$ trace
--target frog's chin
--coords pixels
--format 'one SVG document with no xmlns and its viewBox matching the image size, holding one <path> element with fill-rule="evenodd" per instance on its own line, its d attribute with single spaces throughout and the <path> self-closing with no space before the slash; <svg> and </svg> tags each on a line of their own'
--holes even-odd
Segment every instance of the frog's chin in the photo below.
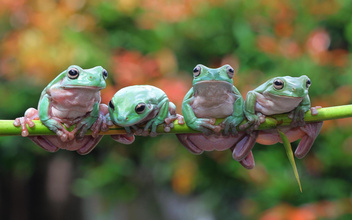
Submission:
<svg viewBox="0 0 352 220">
<path fill-rule="evenodd" d="M 195 85 L 200 85 L 207 84 L 205 85 L 213 84 L 217 84 L 222 85 L 220 84 L 226 85 L 230 85 L 231 87 L 234 85 L 229 82 L 221 80 L 203 80 L 205 81 L 200 81 L 194 84 Z"/>
</svg>

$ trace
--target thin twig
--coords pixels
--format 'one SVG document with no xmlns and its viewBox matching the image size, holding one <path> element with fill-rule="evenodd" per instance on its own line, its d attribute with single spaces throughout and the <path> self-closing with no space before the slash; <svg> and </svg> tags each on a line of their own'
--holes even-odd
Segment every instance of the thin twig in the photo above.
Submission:
<svg viewBox="0 0 352 220">
<path fill-rule="evenodd" d="M 352 117 L 352 105 L 343 105 L 341 106 L 329 107 L 318 109 L 318 115 L 311 115 L 310 111 L 306 112 L 305 117 L 305 122 L 309 123 L 313 122 L 329 120 Z M 259 126 L 258 130 L 263 130 L 270 129 L 282 126 L 286 126 L 290 125 L 291 121 L 287 114 L 282 114 L 266 117 L 266 121 Z M 13 125 L 14 120 L 0 120 L 0 136 L 17 136 L 21 135 L 21 128 Z M 163 125 L 160 125 L 157 130 L 158 133 L 172 134 L 189 133 L 197 133 L 199 132 L 189 128 L 186 124 L 180 125 L 176 120 L 174 123 L 174 128 L 170 132 L 166 133 L 163 128 Z M 38 135 L 53 135 L 55 134 L 51 131 L 38 120 L 32 120 L 36 125 L 32 128 L 28 128 L 29 135 L 33 136 Z M 121 127 L 115 126 L 111 126 L 107 132 L 100 132 L 101 135 L 126 134 L 125 129 Z M 219 123 L 224 119 L 218 119 L 215 123 Z M 246 123 L 246 120 L 241 123 L 242 124 Z M 91 134 L 90 130 L 87 135 Z"/>
</svg>

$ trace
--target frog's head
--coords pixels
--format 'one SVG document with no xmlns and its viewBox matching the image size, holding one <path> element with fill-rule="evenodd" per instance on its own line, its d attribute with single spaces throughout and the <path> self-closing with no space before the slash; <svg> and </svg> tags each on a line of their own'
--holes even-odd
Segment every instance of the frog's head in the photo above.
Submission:
<svg viewBox="0 0 352 220">
<path fill-rule="evenodd" d="M 143 98 L 145 94 L 136 93 L 129 89 L 129 86 L 118 91 L 113 97 L 109 103 L 109 111 L 112 122 L 117 125 L 123 127 L 127 127 L 141 123 L 145 121 L 148 117 L 153 109 L 153 105 L 145 102 L 145 98 Z"/>
<path fill-rule="evenodd" d="M 311 84 L 311 83 L 310 79 L 305 75 L 298 77 L 285 76 L 281 77 L 277 77 L 270 80 L 266 82 L 266 87 L 263 93 L 268 93 L 279 96 L 296 97 L 304 97 L 308 94 L 308 90 Z"/>
<path fill-rule="evenodd" d="M 93 68 L 89 69 L 83 69 L 80 67 L 76 65 L 72 65 L 65 71 L 61 73 L 62 77 L 61 85 L 60 86 L 65 89 L 78 88 L 85 88 L 89 89 L 91 88 L 100 90 L 106 87 L 106 83 L 105 81 L 108 75 L 107 71 L 102 67 L 101 66 L 97 66 Z"/>
<path fill-rule="evenodd" d="M 193 81 L 193 85 L 197 84 L 197 83 L 213 81 L 227 82 L 233 85 L 233 77 L 235 73 L 234 69 L 229 65 L 225 65 L 221 67 L 215 69 L 209 68 L 203 65 L 199 64 L 193 69 L 193 77 L 194 75 Z"/>
</svg>

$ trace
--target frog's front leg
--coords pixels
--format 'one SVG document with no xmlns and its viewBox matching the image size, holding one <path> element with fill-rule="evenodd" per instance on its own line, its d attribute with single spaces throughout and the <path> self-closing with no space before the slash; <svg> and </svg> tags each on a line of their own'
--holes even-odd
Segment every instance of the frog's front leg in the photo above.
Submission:
<svg viewBox="0 0 352 220">
<path fill-rule="evenodd" d="M 169 111 L 169 100 L 166 96 L 160 103 L 158 103 L 157 109 L 159 110 L 157 115 L 153 118 L 148 121 L 144 128 L 144 132 L 142 133 L 147 133 L 149 128 L 150 127 L 151 127 L 150 136 L 152 136 L 153 137 L 157 135 L 156 130 L 157 126 L 163 123 L 165 119 L 168 115 Z"/>
<path fill-rule="evenodd" d="M 300 104 L 300 105 L 296 107 L 294 111 L 291 112 L 288 116 L 288 117 L 292 119 L 291 126 L 295 127 L 296 126 L 305 126 L 304 115 L 310 108 L 311 107 L 310 102 L 309 96 L 308 95 L 304 97 L 304 98 Z"/>
<path fill-rule="evenodd" d="M 220 126 L 224 127 L 224 134 L 227 135 L 228 135 L 230 131 L 232 134 L 236 134 L 238 133 L 237 129 L 237 125 L 238 125 L 243 121 L 244 117 L 243 112 L 244 102 L 242 97 L 236 87 L 233 86 L 233 91 L 236 98 L 236 99 L 233 105 L 233 111 L 232 115 L 227 117 L 220 125 Z"/>
<path fill-rule="evenodd" d="M 52 131 L 54 132 L 60 137 L 61 141 L 65 142 L 68 140 L 72 140 L 74 137 L 74 135 L 70 132 L 66 130 L 60 122 L 54 119 L 49 116 L 50 102 L 48 95 L 45 95 L 41 100 L 39 108 L 39 117 L 42 123 Z"/>
<path fill-rule="evenodd" d="M 193 88 L 191 88 L 191 89 L 186 95 L 182 105 L 182 111 L 184 119 L 188 127 L 189 127 L 194 130 L 199 131 L 206 135 L 209 135 L 215 132 L 217 132 L 216 133 L 221 131 L 221 127 L 215 125 L 216 119 L 214 118 L 198 118 L 195 114 L 190 104 L 193 100 Z"/>
<path fill-rule="evenodd" d="M 164 120 L 165 124 L 164 127 L 164 131 L 166 132 L 170 132 L 171 128 L 173 128 L 174 127 L 173 122 L 176 120 L 178 120 L 178 124 L 184 124 L 184 119 L 182 115 L 176 113 L 176 107 L 174 103 L 170 102 L 169 103 L 169 111 L 168 115 Z"/>
<path fill-rule="evenodd" d="M 37 110 L 33 108 L 28 108 L 30 109 L 27 109 L 24 115 L 24 117 L 20 117 L 15 119 L 13 125 L 17 127 L 20 126 L 21 126 L 21 135 L 24 137 L 28 136 L 29 134 L 27 127 L 27 125 L 30 127 L 34 127 L 35 125 L 33 121 L 31 120 L 38 120 L 39 118 L 38 110 Z"/>
<path fill-rule="evenodd" d="M 248 122 L 243 125 L 241 125 L 240 129 L 242 130 L 246 130 L 246 128 L 248 132 L 258 129 L 259 126 L 263 121 L 262 117 L 261 119 L 261 114 L 256 114 L 255 110 L 255 106 L 257 101 L 257 96 L 255 91 L 249 91 L 247 94 L 244 104 L 244 112 L 246 119 L 247 117 Z"/>
</svg>

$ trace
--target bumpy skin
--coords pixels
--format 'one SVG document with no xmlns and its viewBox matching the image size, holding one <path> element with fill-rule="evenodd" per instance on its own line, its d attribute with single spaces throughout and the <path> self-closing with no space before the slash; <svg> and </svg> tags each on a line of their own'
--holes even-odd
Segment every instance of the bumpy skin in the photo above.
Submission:
<svg viewBox="0 0 352 220">
<path fill-rule="evenodd" d="M 156 129 L 158 125 L 165 123 L 164 131 L 168 132 L 173 126 L 173 121 L 179 118 L 179 123 L 183 123 L 183 119 L 182 116 L 176 114 L 176 106 L 171 102 L 169 100 L 166 94 L 160 89 L 156 87 L 148 85 L 136 85 L 123 88 L 117 92 L 109 103 L 109 115 L 112 122 L 118 126 L 124 127 L 128 135 L 133 137 L 134 133 L 138 135 L 148 135 L 148 129 L 150 129 L 150 136 L 157 136 Z M 140 126 L 144 126 L 143 130 Z"/>
<path fill-rule="evenodd" d="M 201 131 L 204 134 L 178 134 L 177 136 L 181 143 L 190 151 L 195 154 L 200 154 L 204 151 L 222 150 L 231 149 L 235 160 L 240 161 L 243 166 L 249 169 L 254 167 L 254 161 L 250 152 L 255 142 L 255 138 L 252 133 L 248 134 L 243 132 L 237 133 L 236 126 L 243 121 L 243 99 L 240 93 L 233 84 L 233 79 L 234 71 L 232 67 L 227 65 L 214 69 L 201 65 L 197 65 L 193 71 L 194 75 L 193 86 L 189 91 L 184 98 L 182 108 L 183 115 L 186 123 L 189 127 L 195 130 Z M 224 121 L 219 125 L 215 125 L 216 118 L 224 118 Z M 225 130 L 221 134 L 221 129 Z"/>
<path fill-rule="evenodd" d="M 289 115 L 292 119 L 291 127 L 280 128 L 288 137 L 291 142 L 301 139 L 300 143 L 295 152 L 295 156 L 298 158 L 303 158 L 309 151 L 319 133 L 322 126 L 322 122 L 306 124 L 304 122 L 304 115 L 311 107 L 308 91 L 311 83 L 308 77 L 304 75 L 300 77 L 289 77 L 291 76 L 278 77 L 271 79 L 252 91 L 248 92 L 245 102 L 244 113 L 249 122 L 242 127 L 249 127 L 249 131 L 253 133 L 258 133 L 258 131 L 252 131 L 255 129 L 264 121 L 266 115 L 270 115 L 286 113 L 290 113 Z M 258 143 L 266 145 L 271 145 L 282 141 L 276 129 L 259 132 L 257 140 Z M 316 114 L 316 111 L 312 111 L 312 114 Z"/>
<path fill-rule="evenodd" d="M 105 80 L 107 76 L 106 70 L 99 66 L 89 69 L 83 69 L 78 66 L 73 65 L 58 75 L 43 91 L 40 98 L 38 106 L 38 110 L 31 108 L 27 110 L 24 117 L 15 119 L 14 126 L 21 126 L 22 130 L 22 136 L 28 136 L 27 123 L 31 128 L 35 124 L 30 120 L 38 119 L 51 130 L 57 134 L 57 136 L 30 136 L 29 138 L 44 149 L 50 152 L 54 152 L 60 149 L 65 149 L 77 152 L 81 154 L 86 154 L 90 152 L 100 140 L 103 136 L 98 136 L 99 131 L 108 129 L 104 115 L 107 113 L 108 109 L 106 105 L 101 105 L 100 90 L 106 87 Z M 93 132 L 92 136 L 83 136 L 90 127 Z M 66 130 L 63 123 L 67 128 L 75 124 L 74 130 L 70 132 Z"/>
</svg>

